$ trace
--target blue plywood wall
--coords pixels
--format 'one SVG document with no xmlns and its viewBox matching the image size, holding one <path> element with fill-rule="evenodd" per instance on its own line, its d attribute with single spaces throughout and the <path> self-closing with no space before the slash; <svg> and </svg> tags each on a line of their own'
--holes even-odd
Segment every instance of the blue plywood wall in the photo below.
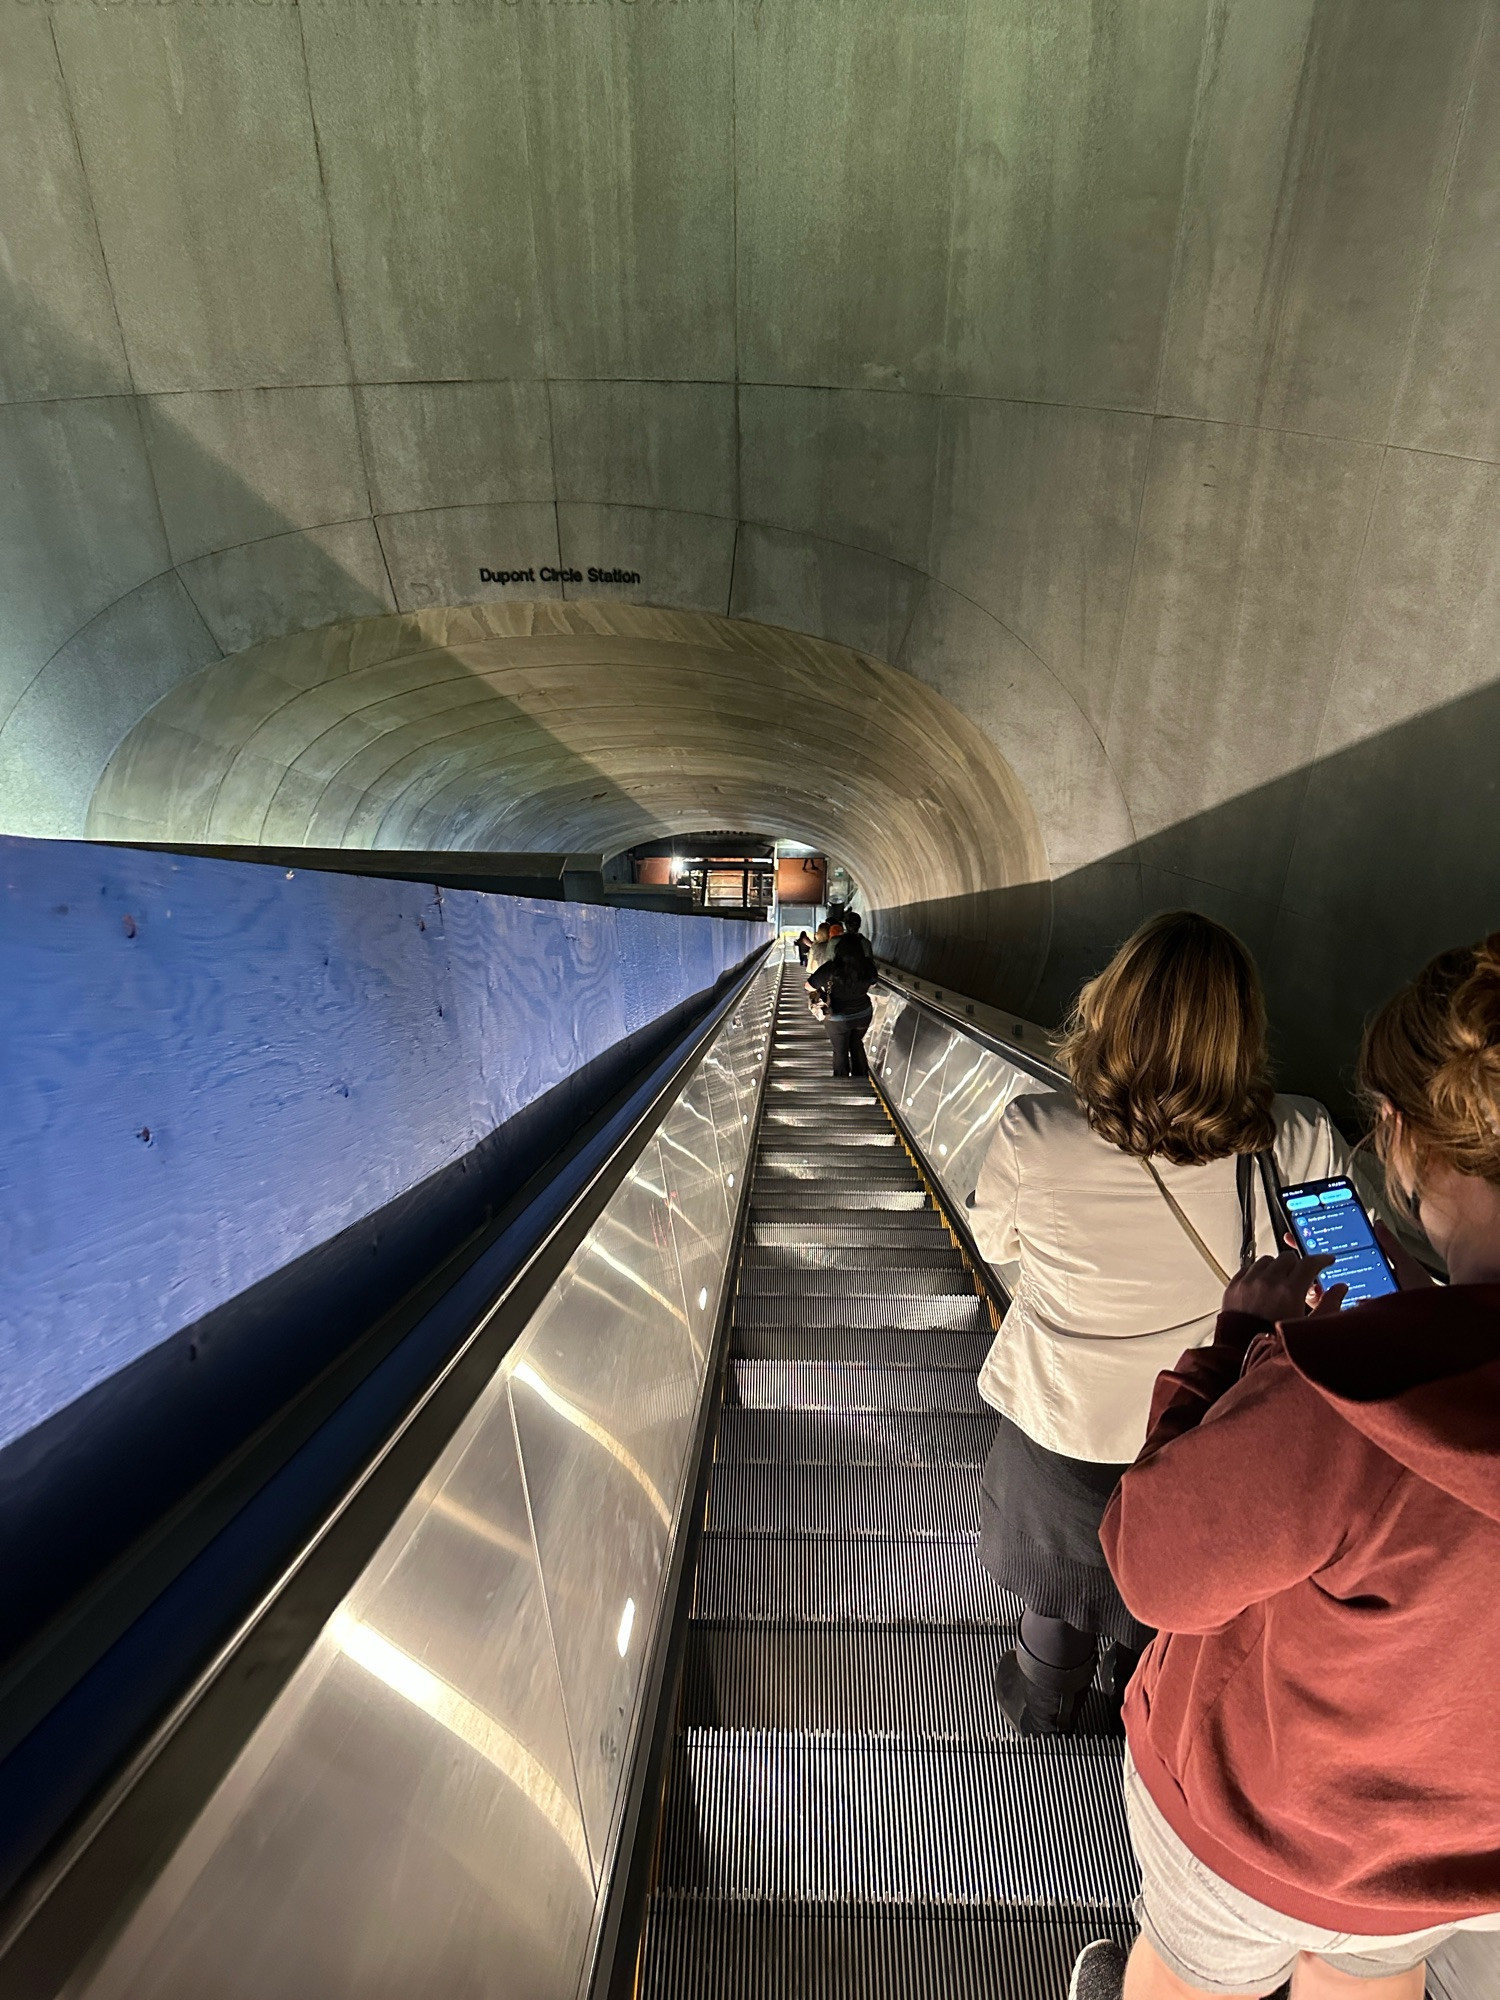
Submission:
<svg viewBox="0 0 1500 2000">
<path fill-rule="evenodd" d="M 762 926 L 551 902 L 72 843 L 1 839 L 0 857 L 0 1448 L 208 1314 L 453 1165 L 574 1073 L 713 985 L 767 937 Z"/>
</svg>

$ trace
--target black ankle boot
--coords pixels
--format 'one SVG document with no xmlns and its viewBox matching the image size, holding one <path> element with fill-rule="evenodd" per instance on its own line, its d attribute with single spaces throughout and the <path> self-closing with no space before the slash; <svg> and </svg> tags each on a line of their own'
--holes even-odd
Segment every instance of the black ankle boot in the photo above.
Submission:
<svg viewBox="0 0 1500 2000">
<path fill-rule="evenodd" d="M 1002 1655 L 996 1671 L 996 1696 L 1006 1717 L 1021 1735 L 1071 1734 L 1078 1711 L 1095 1671 L 1094 1655 L 1074 1667 L 1058 1668 L 1036 1658 L 1019 1641 L 1015 1650 Z"/>
</svg>

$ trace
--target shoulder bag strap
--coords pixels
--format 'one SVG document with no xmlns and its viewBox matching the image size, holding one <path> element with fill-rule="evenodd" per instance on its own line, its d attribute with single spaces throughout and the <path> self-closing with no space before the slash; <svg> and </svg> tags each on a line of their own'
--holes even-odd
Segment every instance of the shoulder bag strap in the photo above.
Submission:
<svg viewBox="0 0 1500 2000">
<path fill-rule="evenodd" d="M 1231 1281 L 1230 1275 L 1213 1254 L 1180 1205 L 1171 1194 L 1151 1160 L 1142 1158 L 1141 1164 L 1150 1176 L 1182 1229 L 1222 1285 L 1227 1286 Z"/>
<path fill-rule="evenodd" d="M 1242 1229 L 1240 1255 L 1240 1270 L 1244 1270 L 1254 1261 L 1255 1249 L 1254 1189 L 1256 1156 L 1238 1155 L 1236 1159 L 1236 1177 Z"/>
<path fill-rule="evenodd" d="M 1283 1239 L 1290 1229 L 1289 1221 L 1282 1198 L 1280 1177 L 1274 1151 L 1265 1149 L 1256 1156 L 1259 1167 L 1274 1237 L 1272 1255 L 1277 1254 L 1285 1247 Z"/>
</svg>

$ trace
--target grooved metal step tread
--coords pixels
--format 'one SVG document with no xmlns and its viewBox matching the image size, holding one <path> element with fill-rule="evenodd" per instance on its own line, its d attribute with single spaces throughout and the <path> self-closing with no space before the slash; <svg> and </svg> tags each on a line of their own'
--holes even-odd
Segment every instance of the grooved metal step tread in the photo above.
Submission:
<svg viewBox="0 0 1500 2000">
<path fill-rule="evenodd" d="M 763 1253 L 746 1256 L 742 1265 L 739 1290 L 741 1298 L 752 1296 L 772 1298 L 874 1297 L 907 1298 L 978 1297 L 959 1256 L 953 1253 L 921 1264 L 913 1262 L 875 1264 L 868 1249 L 843 1267 L 767 1261 Z"/>
<path fill-rule="evenodd" d="M 774 1150 L 785 1151 L 794 1148 L 817 1151 L 847 1149 L 862 1154 L 892 1154 L 904 1151 L 891 1127 L 862 1109 L 856 1112 L 820 1109 L 815 1116 L 810 1110 L 800 1113 L 795 1121 L 778 1117 L 773 1110 L 768 1116 L 762 1143 Z"/>
<path fill-rule="evenodd" d="M 880 1107 L 873 1103 L 868 1105 L 813 1107 L 769 1107 L 766 1113 L 765 1123 L 767 1130 L 815 1133 L 826 1131 L 837 1133 L 870 1131 L 897 1142 L 897 1136 Z"/>
<path fill-rule="evenodd" d="M 953 1250 L 952 1239 L 941 1217 L 931 1208 L 904 1213 L 897 1219 L 868 1224 L 846 1216 L 822 1220 L 804 1215 L 782 1218 L 749 1215 L 747 1230 L 747 1245 L 758 1248 L 785 1248 L 793 1246 L 852 1248 L 896 1248 L 908 1245 Z"/>
<path fill-rule="evenodd" d="M 724 1462 L 777 1465 L 958 1465 L 981 1468 L 994 1439 L 998 1420 L 992 1412 L 957 1414 L 906 1411 L 824 1410 L 768 1410 L 725 1408 L 720 1412 L 715 1457 Z"/>
<path fill-rule="evenodd" d="M 719 1464 L 715 1467 L 709 1491 L 706 1524 L 710 1531 L 754 1535 L 814 1537 L 953 1538 L 978 1534 L 980 1522 L 980 1483 L 978 1470 L 966 1467 L 873 1467 Z"/>
<path fill-rule="evenodd" d="M 688 1731 L 674 1743 L 663 1832 L 661 1885 L 743 1896 L 1055 1906 L 1122 1910 L 1139 1887 L 1123 1811 L 1120 1745 L 1093 1738 L 1053 1742 L 1018 1737 L 986 1744 L 906 1744 L 879 1738 L 810 1737 L 776 1732 Z"/>
<path fill-rule="evenodd" d="M 1109 1936 L 1128 1946 L 1135 1929 L 1127 1913 L 1117 1910 L 1076 1911 L 847 1903 L 838 1905 L 708 1896 L 679 1891 L 653 1896 L 646 1920 L 639 2000 L 832 2000 L 1062 2000 L 1077 1953 L 1095 1937 Z"/>
<path fill-rule="evenodd" d="M 883 1127 L 862 1120 L 860 1124 L 829 1122 L 820 1126 L 800 1127 L 788 1134 L 777 1130 L 773 1121 L 769 1136 L 762 1138 L 761 1158 L 778 1158 L 794 1151 L 800 1155 L 821 1158 L 845 1152 L 857 1159 L 901 1152 L 896 1133 L 888 1126 Z"/>
<path fill-rule="evenodd" d="M 764 1410 L 977 1411 L 988 1409 L 977 1391 L 977 1371 L 966 1366 L 887 1367 L 814 1361 L 741 1358 L 730 1361 L 730 1398 L 745 1408 Z"/>
<path fill-rule="evenodd" d="M 978 1559 L 977 1537 L 912 1540 L 884 1538 L 784 1538 L 708 1533 L 703 1536 L 692 1614 L 698 1620 L 825 1624 L 830 1623 L 994 1626 L 1012 1623 L 1020 1616 L 1017 1600 L 1002 1591 Z"/>
<path fill-rule="evenodd" d="M 823 1184 L 814 1189 L 804 1183 L 799 1190 L 795 1183 L 756 1184 L 752 1192 L 751 1211 L 764 1220 L 808 1218 L 826 1210 L 884 1210 L 914 1212 L 928 1207 L 928 1197 L 920 1187 L 904 1188 L 870 1187 L 861 1183 Z"/>
<path fill-rule="evenodd" d="M 899 1169 L 915 1171 L 905 1150 L 878 1133 L 838 1134 L 779 1134 L 784 1143 L 777 1145 L 762 1139 L 758 1162 L 763 1169 L 775 1171 L 804 1171 L 811 1168 L 877 1173 Z"/>
<path fill-rule="evenodd" d="M 785 1095 L 806 1098 L 814 1096 L 820 1101 L 831 1103 L 846 1103 L 879 1104 L 872 1087 L 862 1079 L 836 1079 L 826 1075 L 820 1077 L 790 1073 L 773 1067 L 768 1079 L 768 1089 Z"/>
<path fill-rule="evenodd" d="M 892 1186 L 920 1188 L 920 1178 L 906 1157 L 879 1156 L 865 1158 L 832 1151 L 822 1154 L 805 1153 L 797 1157 L 769 1158 L 762 1153 L 755 1166 L 755 1186 L 768 1188 L 785 1182 L 802 1188 L 809 1185 L 834 1184 L 876 1188 Z"/>
<path fill-rule="evenodd" d="M 1009 1740 L 1013 1734 L 994 1697 L 993 1684 L 998 1657 L 1016 1643 L 1014 1630 L 696 1624 L 688 1627 L 681 1720 L 684 1728 L 883 1735 L 905 1739 Z M 1119 1738 L 1118 1712 L 1101 1688 L 1088 1692 L 1079 1718 L 1078 1735 Z"/>
<path fill-rule="evenodd" d="M 802 1284 L 817 1273 L 846 1273 L 899 1285 L 907 1279 L 920 1276 L 924 1285 L 928 1277 L 954 1280 L 954 1288 L 971 1283 L 961 1257 L 949 1244 L 919 1247 L 915 1245 L 888 1247 L 873 1243 L 861 1246 L 834 1244 L 749 1245 L 744 1252 L 741 1269 L 741 1289 L 778 1289 Z"/>
<path fill-rule="evenodd" d="M 794 1367 L 827 1363 L 910 1369 L 937 1367 L 970 1374 L 976 1382 L 994 1336 L 989 1333 L 954 1332 L 946 1329 L 879 1328 L 809 1325 L 777 1327 L 743 1323 L 737 1319 L 730 1346 L 731 1360 L 779 1363 Z"/>
<path fill-rule="evenodd" d="M 986 1305 L 971 1288 L 965 1293 L 908 1294 L 895 1291 L 860 1293 L 818 1289 L 795 1295 L 742 1289 L 735 1304 L 737 1326 L 792 1327 L 832 1326 L 939 1330 L 975 1333 L 991 1329 Z"/>
</svg>

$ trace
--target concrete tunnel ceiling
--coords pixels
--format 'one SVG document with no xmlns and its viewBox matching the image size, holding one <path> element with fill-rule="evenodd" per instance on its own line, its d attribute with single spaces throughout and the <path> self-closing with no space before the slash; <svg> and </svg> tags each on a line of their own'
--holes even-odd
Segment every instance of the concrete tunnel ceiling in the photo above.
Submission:
<svg viewBox="0 0 1500 2000">
<path fill-rule="evenodd" d="M 96 838 L 401 848 L 618 851 L 639 842 L 720 825 L 760 830 L 835 850 L 890 925 L 905 908 L 938 902 L 994 904 L 1045 875 L 1045 853 L 1024 792 L 986 737 L 951 704 L 919 681 L 846 648 L 746 621 L 597 601 L 474 606 L 336 625 L 272 641 L 205 669 L 158 704 L 116 751 L 97 789 L 86 829 Z"/>
<path fill-rule="evenodd" d="M 1025 793 L 1051 885 L 934 895 L 894 940 L 909 962 L 1048 1013 L 1144 909 L 1188 901 L 1235 922 L 1265 964 L 1294 1080 L 1334 1090 L 1362 1011 L 1431 949 L 1500 921 L 1500 239 L 1500 0 L 817 0 L 521 0 L 521 5 L 9 8 L 0 19 L 0 827 L 78 835 L 107 766 L 146 714 L 202 675 L 236 711 L 232 658 L 308 629 L 519 596 L 645 604 L 786 629 L 846 648 L 940 694 L 980 732 Z"/>
</svg>

